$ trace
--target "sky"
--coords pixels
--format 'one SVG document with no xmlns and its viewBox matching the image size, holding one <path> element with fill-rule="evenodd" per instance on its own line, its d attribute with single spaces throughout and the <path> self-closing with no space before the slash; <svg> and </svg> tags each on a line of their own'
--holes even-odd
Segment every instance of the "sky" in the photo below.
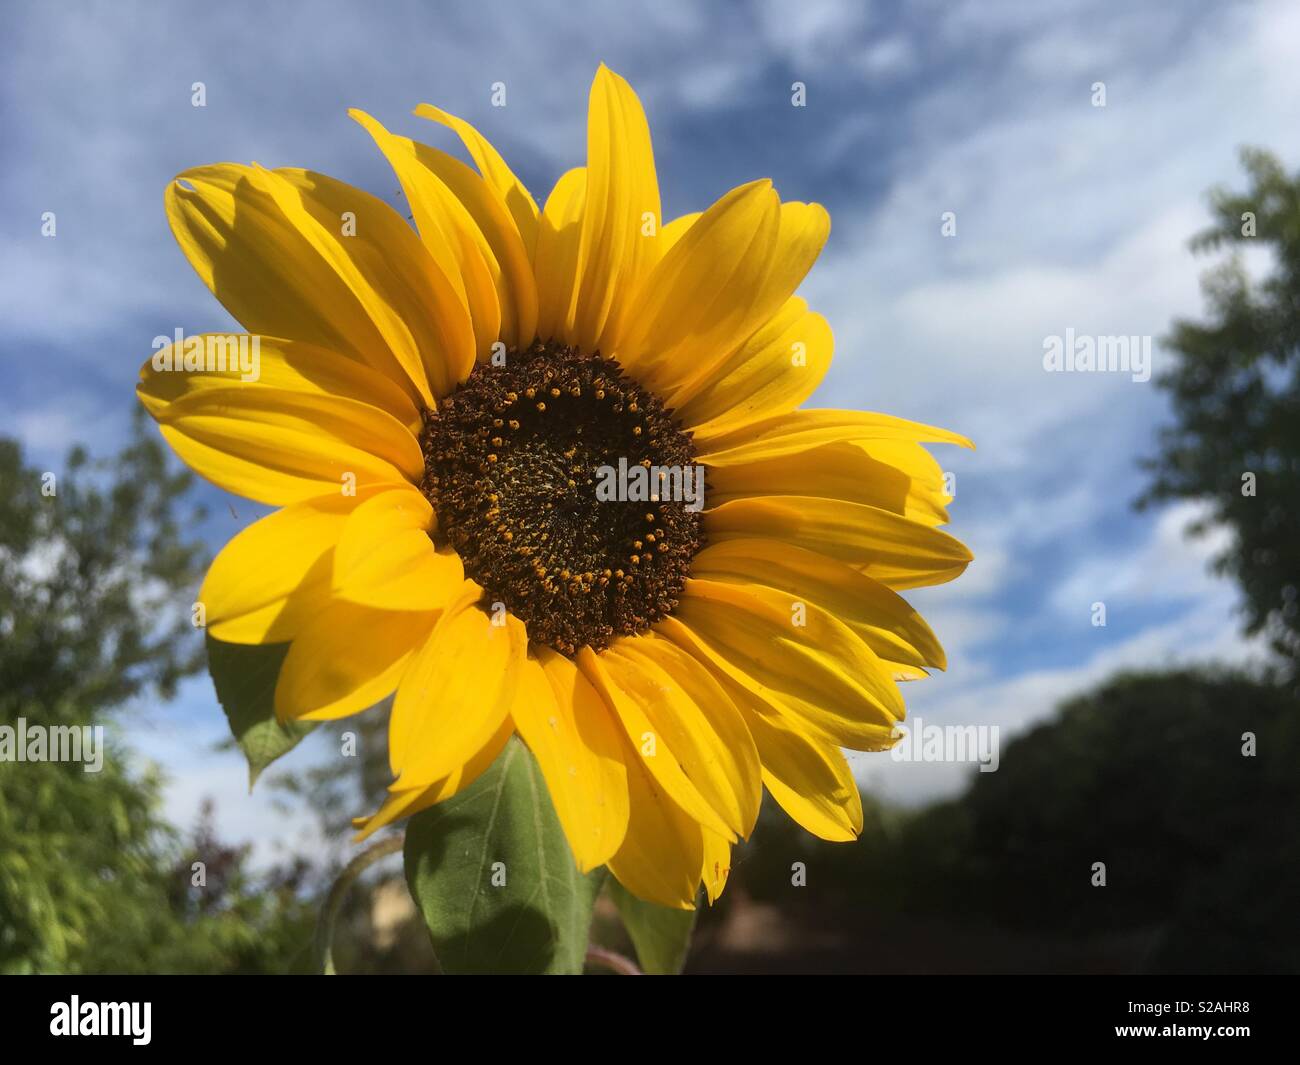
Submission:
<svg viewBox="0 0 1300 1065">
<path fill-rule="evenodd" d="M 1156 384 L 1121 373 L 1046 373 L 1043 343 L 1052 335 L 1153 336 L 1153 373 L 1170 358 L 1159 343 L 1174 319 L 1202 313 L 1198 276 L 1211 264 L 1190 254 L 1187 240 L 1209 222 L 1205 193 L 1214 184 L 1242 185 L 1238 147 L 1257 144 L 1300 166 L 1300 4 L 1158 0 L 1140 5 L 1077 0 L 875 3 L 505 2 L 68 3 L 10 3 L 0 47 L 0 195 L 0 431 L 20 437 L 32 464 L 55 471 L 74 440 L 104 454 L 126 439 L 137 371 L 156 336 L 233 326 L 172 241 L 161 205 L 165 184 L 186 167 L 222 160 L 308 167 L 356 184 L 400 207 L 396 181 L 346 109 L 360 106 L 397 132 L 451 148 L 448 134 L 409 113 L 424 101 L 469 118 L 495 143 L 540 202 L 561 172 L 584 161 L 587 88 L 600 61 L 631 81 L 650 119 L 666 217 L 702 209 L 737 183 L 770 176 L 783 198 L 824 203 L 834 219 L 829 244 L 801 291 L 835 329 L 835 363 L 812 405 L 868 408 L 942 425 L 971 436 L 978 450 L 933 449 L 956 485 L 952 530 L 977 558 L 958 582 L 910 594 L 948 648 L 948 673 L 906 687 L 910 715 L 928 723 L 998 726 L 1002 742 L 1118 669 L 1259 658 L 1263 650 L 1241 636 L 1235 590 L 1207 568 L 1224 534 L 1189 540 L 1190 504 L 1134 512 L 1157 431 L 1170 415 Z M 311 845 L 310 818 L 281 815 L 269 790 L 249 795 L 239 755 L 213 751 L 226 726 L 206 677 L 194 678 L 174 703 L 131 708 L 126 741 L 168 770 L 171 817 L 187 823 L 205 795 L 215 797 L 222 832 L 255 843 L 260 855 Z M 969 766 L 901 763 L 879 754 L 853 757 L 860 781 L 891 800 L 914 804 L 961 788 Z M 205 487 L 214 515 L 203 531 L 214 550 L 262 511 Z M 289 758 L 291 767 L 334 756 L 325 740 L 312 738 Z M 55 212 L 57 236 L 41 235 L 43 213 Z M 192 106 L 193 83 L 204 82 L 206 106 Z M 505 84 L 505 107 L 492 106 L 494 83 Z M 795 82 L 805 86 L 805 107 L 791 105 Z M 1106 626 L 1092 624 L 1096 602 L 1106 604 Z"/>
</svg>

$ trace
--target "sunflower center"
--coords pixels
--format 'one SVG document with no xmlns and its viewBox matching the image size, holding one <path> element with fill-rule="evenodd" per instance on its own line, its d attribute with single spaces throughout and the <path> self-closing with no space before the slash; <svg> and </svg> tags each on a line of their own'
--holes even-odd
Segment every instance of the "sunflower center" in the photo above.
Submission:
<svg viewBox="0 0 1300 1065">
<path fill-rule="evenodd" d="M 426 470 L 422 488 L 436 510 L 439 536 L 446 538 L 460 555 L 467 575 L 485 589 L 488 604 L 499 603 L 526 623 L 531 640 L 572 656 L 585 645 L 601 651 L 617 636 L 641 633 L 675 609 L 693 557 L 701 545 L 702 468 L 694 465 L 694 446 L 656 396 L 627 377 L 616 361 L 541 342 L 525 350 L 507 350 L 501 364 L 480 363 L 457 390 L 426 414 L 421 440 Z"/>
</svg>

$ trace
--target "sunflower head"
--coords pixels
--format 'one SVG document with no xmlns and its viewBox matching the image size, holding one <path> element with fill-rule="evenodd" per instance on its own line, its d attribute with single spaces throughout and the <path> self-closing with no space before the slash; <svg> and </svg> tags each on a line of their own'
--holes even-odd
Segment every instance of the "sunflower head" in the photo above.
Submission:
<svg viewBox="0 0 1300 1065">
<path fill-rule="evenodd" d="M 166 191 L 167 216 L 190 263 L 249 335 L 191 337 L 157 353 L 142 369 L 138 395 L 180 457 L 219 487 L 279 509 L 240 532 L 217 557 L 200 592 L 212 637 L 226 642 L 288 645 L 274 694 L 281 719 L 336 719 L 392 698 L 388 741 L 394 782 L 381 810 L 357 823 L 365 834 L 462 791 L 519 735 L 536 760 L 579 869 L 605 866 L 638 897 L 690 909 L 702 884 L 711 900 L 725 885 L 732 845 L 752 831 L 764 789 L 802 826 L 824 839 L 850 840 L 862 827 L 859 793 L 841 749 L 883 750 L 905 710 L 897 684 L 945 665 L 939 642 L 897 592 L 957 577 L 971 555 L 938 527 L 947 520 L 944 478 L 922 443 L 968 443 L 956 434 L 881 414 L 802 408 L 831 364 L 832 332 L 795 292 L 828 237 L 830 219 L 819 205 L 782 201 L 767 180 L 730 190 L 703 212 L 663 222 L 647 119 L 628 83 L 602 66 L 591 89 L 586 164 L 561 175 L 541 208 L 498 153 L 470 124 L 425 104 L 416 111 L 457 134 L 473 165 L 352 112 L 396 171 L 414 226 L 384 201 L 313 171 L 222 164 L 185 171 Z M 222 357 L 232 343 L 257 342 L 258 373 Z"/>
</svg>

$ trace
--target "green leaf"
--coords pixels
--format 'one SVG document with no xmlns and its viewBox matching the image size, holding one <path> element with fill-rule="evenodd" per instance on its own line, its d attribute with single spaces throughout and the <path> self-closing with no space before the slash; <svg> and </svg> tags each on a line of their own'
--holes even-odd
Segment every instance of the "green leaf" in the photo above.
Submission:
<svg viewBox="0 0 1300 1065">
<path fill-rule="evenodd" d="M 250 791 L 264 769 L 299 743 L 316 725 L 310 722 L 280 723 L 275 716 L 273 699 L 277 678 L 289 645 L 279 644 L 258 646 L 230 644 L 215 640 L 209 635 L 206 640 L 209 670 L 215 686 L 217 697 L 225 712 L 233 735 L 248 761 Z"/>
<path fill-rule="evenodd" d="M 581 973 L 583 966 L 594 905 L 601 883 L 600 871 L 585 877 L 579 872 L 553 808 L 547 788 L 531 753 L 517 738 L 512 738 L 492 766 L 465 791 L 413 817 L 406 833 L 405 870 L 411 893 L 422 913 L 443 970 L 448 973 Z"/>
<path fill-rule="evenodd" d="M 635 948 L 641 967 L 646 974 L 669 975 L 680 973 L 687 956 L 697 912 L 673 909 L 646 902 L 632 895 L 615 878 L 609 877 L 607 890 L 619 913 Z"/>
</svg>

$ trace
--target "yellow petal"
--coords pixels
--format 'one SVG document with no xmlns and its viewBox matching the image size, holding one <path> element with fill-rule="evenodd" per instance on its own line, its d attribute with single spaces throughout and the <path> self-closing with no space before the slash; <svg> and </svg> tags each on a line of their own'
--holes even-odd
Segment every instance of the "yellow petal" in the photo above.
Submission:
<svg viewBox="0 0 1300 1065">
<path fill-rule="evenodd" d="M 543 340 L 558 339 L 569 342 L 574 334 L 575 295 L 578 278 L 579 246 L 587 183 L 585 168 L 575 168 L 565 173 L 557 182 L 547 201 L 540 220 L 535 260 L 535 272 L 538 290 L 538 334 Z"/>
<path fill-rule="evenodd" d="M 512 712 L 515 727 L 537 760 L 556 811 L 578 865 L 584 874 L 606 862 L 622 844 L 628 824 L 628 789 L 623 747 L 617 725 L 605 704 L 571 661 L 544 648 L 536 658 L 526 658 L 521 664 L 520 678 Z"/>
<path fill-rule="evenodd" d="M 890 660 L 882 657 L 881 662 L 891 673 L 894 680 L 899 683 L 929 678 L 929 674 L 925 669 L 912 665 Z"/>
<path fill-rule="evenodd" d="M 665 224 L 660 232 L 659 253 L 661 257 L 675 244 L 680 240 L 694 223 L 702 216 L 702 212 L 693 212 L 679 217 Z"/>
<path fill-rule="evenodd" d="M 796 296 L 787 302 L 780 312 L 753 334 L 705 378 L 667 398 L 666 403 L 675 409 L 678 420 L 700 437 L 725 432 L 757 420 L 794 410 L 816 391 L 831 363 L 834 337 L 824 317 L 807 311 L 805 302 Z"/>
<path fill-rule="evenodd" d="M 852 629 L 878 656 L 892 664 L 946 668 L 945 655 L 933 632 L 911 605 L 888 588 L 843 563 L 782 542 L 756 539 L 733 539 L 707 545 L 691 563 L 691 576 L 745 587 L 757 585 L 787 593 L 795 601 L 811 601 L 826 610 Z"/>
<path fill-rule="evenodd" d="M 847 760 L 836 746 L 813 738 L 787 721 L 759 711 L 759 703 L 745 704 L 746 716 L 763 762 L 765 783 L 774 798 L 796 823 L 819 838 L 834 841 L 850 841 L 862 831 L 863 815 L 860 792 Z"/>
<path fill-rule="evenodd" d="M 144 407 L 158 418 L 172 401 L 208 389 L 234 387 L 246 389 L 267 388 L 357 400 L 386 412 L 414 432 L 421 426 L 421 416 L 410 395 L 392 380 L 352 357 L 302 342 L 258 335 L 213 333 L 192 335 L 179 344 L 173 342 L 161 347 L 142 365 L 137 393 Z"/>
<path fill-rule="evenodd" d="M 328 604 L 335 546 L 350 512 L 372 493 L 365 489 L 355 497 L 336 494 L 305 501 L 274 512 L 243 529 L 219 552 L 204 580 L 197 599 L 205 606 L 207 631 L 221 641 L 244 644 L 278 643 L 290 640 Z"/>
<path fill-rule="evenodd" d="M 636 343 L 629 344 L 640 379 L 662 395 L 686 399 L 719 376 L 730 357 L 754 331 L 780 312 L 814 262 L 829 233 L 829 216 L 819 204 L 779 203 L 771 188 L 756 197 L 761 229 L 756 230 L 740 261 L 727 269 L 728 258 L 746 237 L 727 233 L 724 225 L 713 238 L 706 234 L 712 207 L 665 256 L 656 272 L 646 283 L 647 300 L 655 301 L 657 286 L 702 283 L 702 288 L 675 291 L 673 302 L 667 305 L 669 315 L 679 320 L 695 315 L 700 307 L 707 307 L 704 318 L 697 323 L 698 335 L 676 337 L 677 325 L 661 331 L 656 347 L 642 352 Z M 669 260 L 681 254 L 687 260 L 673 268 Z M 638 321 L 650 313 L 646 306 L 637 310 Z M 645 337 L 651 338 L 657 330 L 651 325 Z"/>
<path fill-rule="evenodd" d="M 773 495 L 822 497 L 881 508 L 933 528 L 948 521 L 942 471 L 921 445 L 902 441 L 838 442 L 752 462 L 710 467 L 708 478 L 708 502 L 713 508 L 738 498 Z"/>
<path fill-rule="evenodd" d="M 954 499 L 949 490 L 949 479 L 938 463 L 922 444 L 905 441 L 878 441 L 859 441 L 852 445 L 866 453 L 871 461 L 886 469 L 891 477 L 898 471 L 908 478 L 907 494 L 900 507 L 896 504 L 885 508 L 904 513 L 909 517 L 930 524 L 938 525 L 948 522 L 947 506 Z"/>
<path fill-rule="evenodd" d="M 221 164 L 187 171 L 168 186 L 166 201 L 173 232 L 196 271 L 227 309 L 251 332 L 305 341 L 352 356 L 393 378 L 426 406 L 433 402 L 428 377 L 448 379 L 444 359 L 455 359 L 459 345 L 472 344 L 467 311 L 449 298 L 417 236 L 387 204 L 359 190 L 320 175 L 299 170 L 266 171 L 260 168 Z"/>
<path fill-rule="evenodd" d="M 598 656 L 585 646 L 574 661 L 622 725 L 640 764 L 690 817 L 734 838 L 739 818 L 720 797 L 725 789 L 713 768 L 705 763 L 709 752 L 699 736 L 685 727 L 684 720 L 693 709 L 679 689 L 658 685 L 625 660 L 607 654 Z M 712 802 L 718 800 L 719 810 Z"/>
<path fill-rule="evenodd" d="M 966 547 L 948 534 L 880 508 L 841 501 L 807 496 L 773 496 L 735 499 L 705 513 L 705 526 L 710 543 L 739 537 L 783 540 L 853 565 L 868 576 L 896 590 L 943 583 L 959 576 L 973 558 Z"/>
<path fill-rule="evenodd" d="M 823 735 L 849 747 L 875 747 L 888 737 L 905 712 L 902 697 L 878 657 L 845 625 L 814 604 L 795 600 L 789 594 L 755 586 L 742 588 L 718 582 L 689 579 L 678 609 L 656 629 L 710 667 L 756 695 L 778 699 L 782 708 Z"/>
<path fill-rule="evenodd" d="M 414 649 L 423 641 L 433 624 L 433 614 L 379 611 L 335 600 L 298 631 L 284 660 L 274 694 L 275 711 L 281 720 L 304 718 L 314 720 L 334 719 L 362 711 L 380 702 L 394 690 Z"/>
<path fill-rule="evenodd" d="M 502 300 L 497 286 L 501 272 L 498 262 L 471 213 L 428 162 L 432 160 L 434 149 L 424 149 L 409 139 L 392 135 L 374 118 L 354 108 L 348 114 L 368 131 L 394 170 L 409 203 L 424 247 L 455 293 L 468 309 L 473 327 L 475 353 L 480 360 L 490 353 L 491 345 L 502 335 Z M 457 366 L 459 380 L 468 373 L 470 365 Z"/>
<path fill-rule="evenodd" d="M 839 441 L 893 440 L 951 443 L 973 448 L 973 444 L 964 437 L 946 430 L 878 413 L 846 410 L 801 409 L 773 416 L 716 436 L 706 436 L 696 442 L 703 461 L 712 466 L 731 465 L 776 457 Z"/>
<path fill-rule="evenodd" d="M 514 174 L 494 147 L 469 123 L 428 104 L 422 104 L 413 111 L 416 115 L 439 123 L 450 128 L 458 134 L 474 161 L 483 179 L 499 198 L 512 217 L 530 259 L 534 254 L 538 233 L 538 208 L 532 196 Z"/>
<path fill-rule="evenodd" d="M 759 676 L 746 676 L 697 633 L 670 616 L 657 626 L 658 632 L 687 650 L 711 671 L 737 707 L 742 709 L 748 726 L 754 713 L 761 713 L 766 721 L 778 723 L 787 729 L 836 749 L 843 745 L 861 751 L 884 751 L 898 743 L 893 727 L 853 721 L 839 713 L 835 708 L 766 687 Z M 881 666 L 888 672 L 888 664 L 881 660 Z"/>
<path fill-rule="evenodd" d="M 428 532 L 434 523 L 432 506 L 413 485 L 393 490 L 377 492 L 354 510 L 343 527 L 334 555 L 333 594 L 339 598 L 380 609 L 430 611 L 442 609 L 465 587 L 464 568 L 457 554 L 448 548 L 437 550 Z"/>
<path fill-rule="evenodd" d="M 474 170 L 448 154 L 418 142 L 409 142 L 420 167 L 434 175 L 467 212 L 476 227 L 468 234 L 476 243 L 497 288 L 502 320 L 501 337 L 507 344 L 526 346 L 535 339 L 537 318 L 537 292 L 532 263 L 535 235 L 527 246 L 500 195 Z M 536 206 L 530 207 L 534 231 L 536 227 Z"/>
<path fill-rule="evenodd" d="M 270 505 L 283 505 L 322 495 L 347 492 L 378 484 L 400 484 L 422 477 L 423 458 L 413 433 L 390 414 L 361 402 L 330 395 L 237 385 L 198 389 L 173 401 L 155 413 L 162 434 L 183 461 L 202 476 L 232 493 Z"/>
<path fill-rule="evenodd" d="M 277 192 L 277 203 L 349 282 L 399 363 L 418 382 L 422 373 L 434 396 L 444 395 L 465 377 L 467 352 L 472 349 L 473 335 L 466 295 L 438 267 L 404 219 L 383 202 L 324 175 L 287 168 L 273 172 L 259 171 L 274 189 L 273 176 L 295 189 L 298 199 Z M 340 236 L 341 228 L 355 217 L 355 225 Z M 301 203 L 301 211 L 294 216 L 295 203 Z M 362 226 L 369 230 L 362 241 Z"/>
<path fill-rule="evenodd" d="M 651 634 L 617 641 L 606 654 L 611 664 L 621 658 L 637 667 L 620 676 L 620 683 L 642 685 L 652 721 L 662 721 L 674 753 L 699 790 L 724 817 L 737 834 L 746 838 L 752 830 L 761 804 L 761 765 L 744 720 L 725 691 L 706 668 L 670 641 Z"/>
<path fill-rule="evenodd" d="M 435 783 L 469 761 L 499 729 L 511 708 L 528 639 L 521 623 L 511 617 L 497 626 L 468 594 L 442 612 L 430 636 L 413 658 L 398 688 L 389 727 L 390 760 L 399 790 Z M 474 597 L 482 593 L 474 586 Z"/>
<path fill-rule="evenodd" d="M 630 299 L 657 258 L 658 231 L 662 223 L 659 192 L 648 125 L 639 100 L 627 82 L 602 64 L 593 81 L 589 104 L 586 196 L 580 232 L 573 341 L 585 351 L 609 354 L 617 347 L 622 321 Z"/>
<path fill-rule="evenodd" d="M 731 870 L 731 844 L 726 838 L 701 825 L 703 848 L 703 861 L 702 878 L 710 905 L 722 894 Z"/>
<path fill-rule="evenodd" d="M 473 783 L 499 756 L 513 732 L 512 722 L 506 718 L 496 733 L 478 753 L 448 776 L 428 787 L 397 790 L 390 788 L 390 792 L 379 811 L 369 817 L 353 818 L 353 827 L 358 830 L 352 842 L 361 842 L 383 827 L 452 797 Z"/>
<path fill-rule="evenodd" d="M 610 871 L 622 885 L 638 898 L 671 908 L 694 910 L 704 862 L 702 827 L 671 799 L 658 778 L 647 769 L 648 760 L 641 757 L 625 739 L 630 805 L 629 821 L 625 839 L 617 852 L 607 863 Z"/>
<path fill-rule="evenodd" d="M 755 306 L 780 229 L 780 203 L 768 180 L 761 180 L 733 189 L 708 208 L 665 253 L 644 282 L 633 314 L 614 354 L 627 364 L 634 365 L 642 382 L 665 394 L 691 374 L 681 363 L 693 353 L 702 358 L 716 358 L 734 348 L 757 324 Z"/>
</svg>

